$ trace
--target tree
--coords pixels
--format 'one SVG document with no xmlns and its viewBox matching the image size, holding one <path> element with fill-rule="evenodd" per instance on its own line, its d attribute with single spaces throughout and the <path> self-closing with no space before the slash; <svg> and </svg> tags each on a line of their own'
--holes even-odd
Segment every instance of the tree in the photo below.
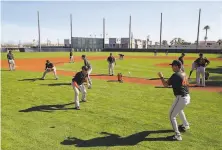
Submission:
<svg viewBox="0 0 222 150">
<path fill-rule="evenodd" d="M 163 40 L 162 43 L 162 45 L 168 45 L 168 44 L 167 40 Z"/>
<path fill-rule="evenodd" d="M 206 41 L 208 37 L 207 36 L 207 32 L 210 28 L 210 26 L 208 25 L 206 25 L 203 30 L 206 30 L 205 38 L 204 39 L 206 44 Z"/>
</svg>

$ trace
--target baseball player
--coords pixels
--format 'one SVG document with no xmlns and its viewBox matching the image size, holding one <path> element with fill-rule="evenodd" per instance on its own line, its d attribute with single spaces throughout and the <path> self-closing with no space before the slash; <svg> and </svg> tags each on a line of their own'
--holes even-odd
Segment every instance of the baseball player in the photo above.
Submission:
<svg viewBox="0 0 222 150">
<path fill-rule="evenodd" d="M 165 55 L 168 56 L 168 50 L 165 50 Z"/>
<path fill-rule="evenodd" d="M 112 55 L 112 53 L 110 53 L 110 55 L 107 59 L 108 65 L 109 75 L 112 76 L 114 75 L 114 63 L 116 66 L 116 62 L 115 59 Z"/>
<path fill-rule="evenodd" d="M 58 77 L 56 71 L 56 67 L 52 64 L 54 63 L 52 63 L 48 60 L 46 60 L 45 69 L 45 73 L 44 71 L 43 75 L 41 79 L 44 80 L 47 73 L 54 71 L 53 72 L 56 80 L 58 80 Z"/>
<path fill-rule="evenodd" d="M 205 87 L 205 71 L 206 65 L 207 67 L 210 63 L 210 62 L 206 57 L 204 58 L 202 53 L 200 53 L 199 56 L 199 58 L 195 60 L 196 65 L 197 63 L 197 67 L 196 78 L 197 86 L 200 86 Z M 200 74 L 202 77 L 202 85 L 200 85 Z"/>
<path fill-rule="evenodd" d="M 154 50 L 154 56 L 157 56 L 157 50 Z"/>
<path fill-rule="evenodd" d="M 92 87 L 92 82 L 90 76 L 90 75 L 92 71 L 92 67 L 90 63 L 87 59 L 85 55 L 82 55 L 82 59 L 84 60 L 84 67 L 85 65 L 88 69 L 87 73 L 88 75 L 88 82 L 89 80 L 88 85 L 88 89 L 91 89 Z"/>
<path fill-rule="evenodd" d="M 178 58 L 179 62 L 180 60 L 182 64 L 181 69 L 184 73 L 184 58 L 185 54 L 183 52 L 180 57 Z"/>
<path fill-rule="evenodd" d="M 195 60 L 192 64 L 192 66 L 189 76 L 188 80 L 189 79 L 190 79 L 191 76 L 193 71 L 197 69 L 197 63 L 196 65 Z"/>
<path fill-rule="evenodd" d="M 10 71 L 11 71 L 15 70 L 15 66 L 14 55 L 13 56 L 12 51 L 9 51 L 7 55 L 8 62 Z"/>
<path fill-rule="evenodd" d="M 169 115 L 172 126 L 175 132 L 175 135 L 171 136 L 172 140 L 176 140 L 181 141 L 182 139 L 182 137 L 180 131 L 185 131 L 190 128 L 187 120 L 183 110 L 187 104 L 188 105 L 190 102 L 190 98 L 188 86 L 188 80 L 186 75 L 184 71 L 183 73 L 181 70 L 182 63 L 178 60 L 174 60 L 171 65 L 172 65 L 172 69 L 175 73 L 166 81 L 164 78 L 162 73 L 160 71 L 158 74 L 165 88 L 171 85 L 172 85 L 173 91 L 176 98 L 170 110 Z M 176 117 L 179 113 L 180 118 L 183 122 L 183 124 L 178 127 L 177 120 L 176 122 Z"/>
<path fill-rule="evenodd" d="M 71 62 L 74 63 L 73 52 L 71 50 L 70 55 L 70 64 Z"/>
<path fill-rule="evenodd" d="M 86 102 L 86 89 L 83 83 L 84 83 L 85 79 L 86 81 L 88 77 L 87 73 L 88 69 L 86 66 L 83 66 L 82 69 L 82 71 L 78 72 L 74 77 L 72 80 L 72 84 L 74 91 L 75 95 L 74 99 L 75 103 L 75 107 L 74 109 L 80 110 L 79 97 L 79 92 L 83 93 L 82 94 L 82 102 Z"/>
</svg>

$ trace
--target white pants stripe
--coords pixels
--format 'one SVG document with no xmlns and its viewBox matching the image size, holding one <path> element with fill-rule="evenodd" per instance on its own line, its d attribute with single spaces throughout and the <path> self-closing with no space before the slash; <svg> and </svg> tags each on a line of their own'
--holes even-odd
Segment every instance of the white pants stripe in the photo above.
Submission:
<svg viewBox="0 0 222 150">
<path fill-rule="evenodd" d="M 108 68 L 109 72 L 109 76 L 110 75 L 114 74 L 114 63 L 109 63 Z"/>
<path fill-rule="evenodd" d="M 78 107 L 80 106 L 79 101 L 79 92 L 83 93 L 82 94 L 82 100 L 86 100 L 86 92 L 87 94 L 85 86 L 82 84 L 83 85 L 79 85 L 80 91 L 79 90 L 79 89 L 74 86 L 72 82 L 72 84 L 74 92 L 74 98 L 75 106 Z"/>
<path fill-rule="evenodd" d="M 200 86 L 201 85 L 200 82 L 200 74 L 202 78 L 202 87 L 203 86 L 205 86 L 205 67 L 204 67 L 201 66 L 197 68 L 196 75 L 196 81 L 198 86 Z"/>
<path fill-rule="evenodd" d="M 170 118 L 171 124 L 175 133 L 179 135 L 180 133 L 178 129 L 178 125 L 176 119 L 176 118 L 179 113 L 180 118 L 183 122 L 184 127 L 185 126 L 189 126 L 189 124 L 186 118 L 185 114 L 183 110 L 187 104 L 188 105 L 190 102 L 190 95 L 187 95 L 183 97 L 181 96 L 176 96 L 176 98 L 170 110 L 169 116 Z"/>
<path fill-rule="evenodd" d="M 9 67 L 11 71 L 14 70 L 15 70 L 15 62 L 12 58 L 12 60 L 8 60 Z"/>
</svg>

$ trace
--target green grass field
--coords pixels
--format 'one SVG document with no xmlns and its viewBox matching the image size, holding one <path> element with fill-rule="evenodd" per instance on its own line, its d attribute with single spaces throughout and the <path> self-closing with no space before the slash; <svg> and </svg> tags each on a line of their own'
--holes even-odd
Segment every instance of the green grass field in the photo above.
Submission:
<svg viewBox="0 0 222 150">
<path fill-rule="evenodd" d="M 53 80 L 53 75 L 47 75 L 46 80 L 23 80 L 26 79 L 38 78 L 42 75 L 41 71 L 36 73 L 18 70 L 14 72 L 5 71 L 1 71 L 2 99 L 1 99 L 2 129 L 2 150 L 67 150 L 83 148 L 92 149 L 113 149 L 117 150 L 124 149 L 146 150 L 148 149 L 157 150 L 170 149 L 188 150 L 192 149 L 197 150 L 203 149 L 212 150 L 217 150 L 222 148 L 222 118 L 221 114 L 222 102 L 222 93 L 216 93 L 191 90 L 191 102 L 185 110 L 185 112 L 191 128 L 188 132 L 182 133 L 183 141 L 179 142 L 165 141 L 165 137 L 173 134 L 169 119 L 168 118 L 168 113 L 174 98 L 171 88 L 156 88 L 150 85 L 144 85 L 132 83 L 125 83 L 109 82 L 102 80 L 93 79 L 93 88 L 87 91 L 87 98 L 88 102 L 80 104 L 81 110 L 77 111 L 73 109 L 74 105 L 73 103 L 74 93 L 72 88 L 69 84 L 72 77 L 64 76 L 60 76 L 59 80 Z M 117 61 L 115 72 L 121 72 L 128 76 L 129 70 L 132 77 L 157 78 L 157 72 L 162 71 L 168 78 L 172 73 L 171 68 L 155 67 L 152 65 L 160 63 L 169 63 L 170 60 L 156 59 L 128 59 L 121 61 Z M 209 83 L 220 83 L 215 86 L 221 86 L 222 78 L 221 65 L 221 61 L 212 61 L 209 67 L 212 73 Z M 66 57 L 68 53 L 15 53 L 15 58 L 35 58 Z M 107 64 L 105 60 L 92 60 L 93 73 L 100 74 L 107 73 Z M 57 70 L 70 70 L 74 71 L 79 70 L 83 62 L 79 62 L 72 64 L 68 63 L 57 67 Z M 90 56 L 106 56 L 110 53 L 85 53 Z M 151 53 L 125 53 L 128 55 L 154 55 Z M 205 55 L 209 58 L 215 58 L 219 55 Z M 185 63 L 191 63 L 193 60 L 185 60 Z M 170 54 L 170 56 L 179 56 L 179 54 Z M 188 74 L 190 67 L 185 69 Z M 81 56 L 82 53 L 77 53 L 76 56 Z M 2 54 L 2 59 L 5 59 L 5 54 Z M 189 56 L 197 56 L 194 54 L 189 54 Z"/>
</svg>

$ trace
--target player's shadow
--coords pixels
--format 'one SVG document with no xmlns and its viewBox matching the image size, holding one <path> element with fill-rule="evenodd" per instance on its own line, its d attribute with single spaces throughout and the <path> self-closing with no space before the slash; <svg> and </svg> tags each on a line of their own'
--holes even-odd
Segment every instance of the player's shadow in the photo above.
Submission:
<svg viewBox="0 0 222 150">
<path fill-rule="evenodd" d="M 22 79 L 17 81 L 28 81 L 33 82 L 39 80 L 41 80 L 41 78 L 31 78 L 27 79 Z"/>
<path fill-rule="evenodd" d="M 147 80 L 160 80 L 160 78 L 150 78 Z M 168 78 L 163 78 L 166 79 L 170 79 Z"/>
<path fill-rule="evenodd" d="M 69 137 L 60 143 L 63 145 L 74 145 L 77 147 L 97 147 L 104 146 L 108 147 L 115 146 L 133 146 L 143 141 L 171 141 L 173 140 L 168 137 L 149 138 L 145 138 L 149 135 L 152 134 L 166 133 L 175 132 L 172 130 L 160 130 L 156 131 L 144 131 L 133 134 L 126 137 L 121 137 L 120 135 L 116 134 L 109 133 L 105 132 L 101 132 L 101 134 L 105 134 L 107 136 L 93 138 L 88 140 L 85 140 L 74 137 Z"/>
<path fill-rule="evenodd" d="M 222 76 L 210 76 L 208 80 L 205 80 L 206 87 L 222 87 Z M 196 84 L 196 82 L 197 81 L 193 80 L 189 83 L 192 84 Z M 196 86 L 191 86 L 194 87 L 198 87 Z"/>
<path fill-rule="evenodd" d="M 49 84 L 40 84 L 40 85 L 53 86 L 67 86 L 67 85 L 71 86 L 71 83 L 53 83 Z"/>
<path fill-rule="evenodd" d="M 117 80 L 107 80 L 107 82 L 120 82 Z"/>
<path fill-rule="evenodd" d="M 89 75 L 92 76 L 110 76 L 107 74 L 91 74 L 93 75 Z"/>
<path fill-rule="evenodd" d="M 74 109 L 74 105 L 73 104 L 75 103 L 70 103 L 66 104 L 62 104 L 52 105 L 47 105 L 33 106 L 33 107 L 18 111 L 21 112 L 31 112 L 35 111 L 48 112 L 52 112 L 58 110 L 67 110 Z M 73 108 L 66 108 L 66 106 L 70 106 L 68 105 L 73 105 Z"/>
<path fill-rule="evenodd" d="M 208 73 L 213 73 L 222 74 L 222 66 L 217 66 L 217 68 L 206 68 L 206 71 L 210 72 Z"/>
</svg>

